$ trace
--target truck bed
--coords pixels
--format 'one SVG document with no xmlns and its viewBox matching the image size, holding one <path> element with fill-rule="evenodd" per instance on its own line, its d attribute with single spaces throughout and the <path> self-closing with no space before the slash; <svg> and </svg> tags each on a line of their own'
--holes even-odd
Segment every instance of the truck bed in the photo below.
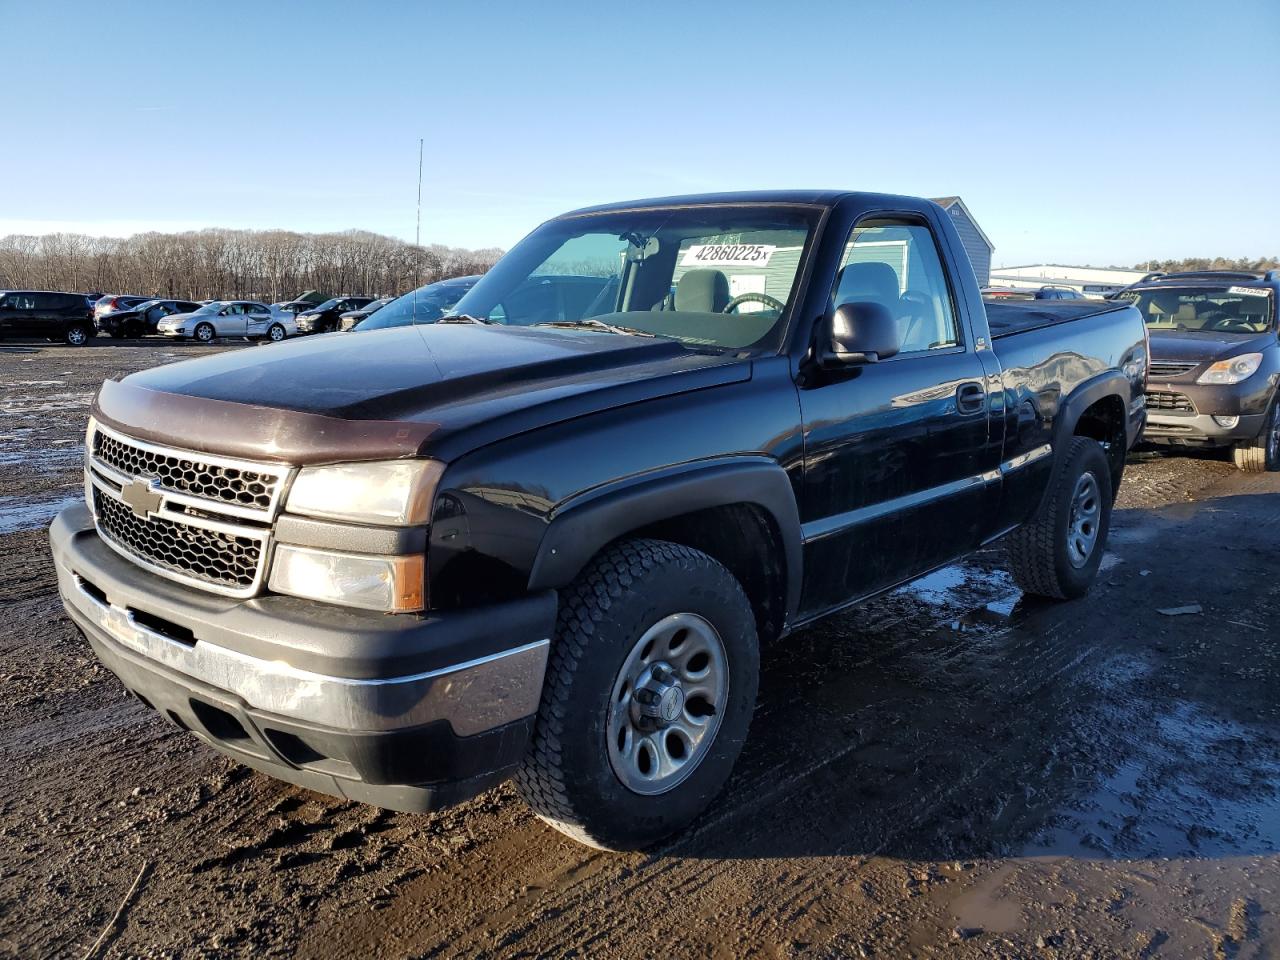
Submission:
<svg viewBox="0 0 1280 960">
<path fill-rule="evenodd" d="M 1000 301 L 992 300 L 984 302 L 992 339 L 998 339 L 1015 334 L 1075 321 L 1124 309 L 1128 304 L 1122 301 L 1055 300 L 1031 301 Z"/>
</svg>

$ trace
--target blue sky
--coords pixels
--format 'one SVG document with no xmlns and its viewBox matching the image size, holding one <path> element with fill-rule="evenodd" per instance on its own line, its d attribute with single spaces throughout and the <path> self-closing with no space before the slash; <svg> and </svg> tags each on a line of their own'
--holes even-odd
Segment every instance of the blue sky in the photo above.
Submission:
<svg viewBox="0 0 1280 960">
<path fill-rule="evenodd" d="M 0 0 L 0 30 L 6 38 L 0 105 L 6 141 L 0 153 L 0 234 L 68 229 L 105 234 L 220 226 L 314 230 L 362 228 L 413 239 L 418 136 L 426 138 L 422 240 L 469 246 L 508 246 L 543 219 L 571 207 L 612 200 L 713 190 L 813 186 L 963 197 L 997 247 L 995 262 L 1131 263 L 1146 257 L 1280 255 L 1280 2 L 986 2 L 484 3 L 63 2 Z"/>
</svg>

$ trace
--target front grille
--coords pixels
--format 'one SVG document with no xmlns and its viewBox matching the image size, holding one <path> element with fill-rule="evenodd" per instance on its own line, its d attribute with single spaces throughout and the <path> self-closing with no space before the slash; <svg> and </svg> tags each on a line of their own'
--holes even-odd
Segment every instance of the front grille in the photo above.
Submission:
<svg viewBox="0 0 1280 960">
<path fill-rule="evenodd" d="M 187 578 L 239 592 L 256 587 L 265 546 L 263 538 L 230 534 L 152 515 L 140 519 L 129 507 L 95 486 L 93 491 L 94 507 L 100 533 L 115 545 L 147 563 Z"/>
<path fill-rule="evenodd" d="M 1152 359 L 1149 364 L 1149 375 L 1158 378 L 1169 378 L 1184 375 L 1199 366 L 1199 362 L 1189 362 Z"/>
<path fill-rule="evenodd" d="M 95 423 L 88 443 L 87 480 L 98 531 L 106 543 L 127 558 L 161 576 L 214 592 L 246 598 L 259 592 L 264 580 L 271 533 L 290 471 L 288 466 L 232 459 L 135 440 Z"/>
<path fill-rule="evenodd" d="M 162 488 L 201 498 L 267 512 L 271 510 L 281 483 L 282 476 L 202 460 L 196 455 L 185 456 L 138 445 L 98 430 L 94 436 L 93 454 L 99 461 L 128 477 L 142 476 L 159 479 Z"/>
<path fill-rule="evenodd" d="M 1173 392 L 1151 391 L 1146 394 L 1146 409 L 1151 410 L 1170 411 L 1194 413 L 1195 408 L 1191 400 L 1185 395 Z"/>
</svg>

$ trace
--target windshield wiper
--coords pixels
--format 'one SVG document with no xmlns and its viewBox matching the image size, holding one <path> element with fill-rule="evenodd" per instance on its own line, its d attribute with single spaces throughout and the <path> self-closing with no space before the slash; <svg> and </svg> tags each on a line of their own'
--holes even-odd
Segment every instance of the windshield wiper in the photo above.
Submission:
<svg viewBox="0 0 1280 960">
<path fill-rule="evenodd" d="M 596 318 L 589 318 L 574 321 L 566 320 L 535 323 L 530 326 L 537 327 L 572 328 L 582 328 L 593 329 L 611 333 L 653 338 L 657 334 L 632 327 L 608 323 Z"/>
<path fill-rule="evenodd" d="M 456 314 L 441 317 L 436 322 L 441 324 L 446 323 L 471 324 L 491 325 L 497 323 L 487 318 L 476 317 L 466 314 Z"/>
</svg>

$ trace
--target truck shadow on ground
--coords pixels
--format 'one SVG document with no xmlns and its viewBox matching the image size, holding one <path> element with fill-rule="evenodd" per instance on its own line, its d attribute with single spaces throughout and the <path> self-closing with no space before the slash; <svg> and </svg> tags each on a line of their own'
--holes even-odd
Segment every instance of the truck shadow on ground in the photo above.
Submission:
<svg viewBox="0 0 1280 960">
<path fill-rule="evenodd" d="M 1280 850 L 1280 713 L 1274 693 L 1280 672 L 1280 593 L 1274 585 L 1280 493 L 1264 492 L 1146 510 L 1116 511 L 1117 549 L 1088 599 L 1062 604 L 1012 599 L 998 550 L 953 568 L 948 597 L 931 596 L 927 580 L 776 643 L 764 653 L 761 694 L 750 738 L 727 792 L 691 831 L 662 849 L 669 855 L 714 858 L 878 855 L 948 861 L 1028 853 L 1095 857 L 1191 857 L 1269 854 Z M 1200 601 L 1201 614 L 1165 616 L 1156 611 Z M 1225 539 L 1213 533 L 1242 525 L 1253 532 Z"/>
</svg>

